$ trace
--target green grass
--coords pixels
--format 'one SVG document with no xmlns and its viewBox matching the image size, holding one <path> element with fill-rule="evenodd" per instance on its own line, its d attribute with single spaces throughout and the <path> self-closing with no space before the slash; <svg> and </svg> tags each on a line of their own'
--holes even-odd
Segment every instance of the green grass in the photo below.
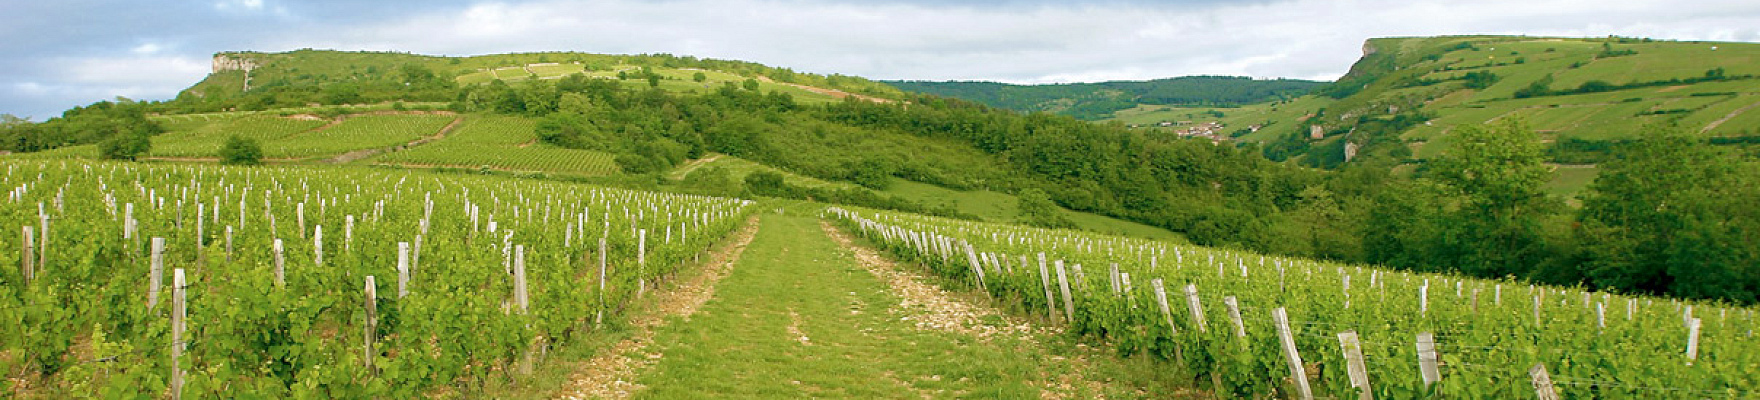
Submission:
<svg viewBox="0 0 1760 400">
<path fill-rule="evenodd" d="M 764 171 L 777 173 L 783 176 L 785 182 L 791 185 L 805 187 L 855 188 L 857 185 L 844 182 L 829 181 L 798 174 L 741 158 L 722 154 L 708 154 L 704 158 L 715 157 L 714 161 L 705 162 L 698 166 L 683 165 L 668 176 L 674 179 L 684 179 L 686 175 L 709 170 L 724 170 L 730 178 L 737 182 L 743 182 L 746 176 L 756 172 Z"/>
<path fill-rule="evenodd" d="M 485 115 L 468 115 L 458 128 L 445 138 L 406 150 L 381 154 L 365 161 L 369 163 L 442 167 L 473 168 L 487 167 L 506 170 L 529 171 L 594 176 L 620 172 L 611 154 L 597 151 L 561 148 L 539 141 L 531 119 L 517 116 Z"/>
<path fill-rule="evenodd" d="M 639 72 L 640 67 L 626 64 L 613 65 L 605 69 L 588 70 L 584 64 L 568 63 L 558 63 L 553 65 L 537 64 L 522 66 L 504 66 L 465 73 L 454 78 L 460 85 L 483 84 L 499 79 L 511 83 L 528 80 L 534 77 L 544 80 L 555 79 L 578 73 L 589 77 L 605 79 L 617 79 L 618 72 L 623 71 L 633 75 Z M 748 77 L 720 71 L 689 68 L 652 68 L 653 72 L 661 77 L 657 87 L 663 90 L 682 93 L 704 93 L 715 90 L 729 83 L 742 84 Z M 783 83 L 761 81 L 758 90 L 763 93 L 778 92 L 789 94 L 797 102 L 804 104 L 825 104 L 841 101 L 830 95 L 818 93 Z M 631 78 L 618 81 L 623 85 L 638 90 L 647 89 L 649 85 L 646 79 Z M 703 82 L 694 82 L 694 75 L 700 72 L 706 77 Z"/>
<path fill-rule="evenodd" d="M 657 332 L 653 351 L 664 356 L 635 381 L 649 388 L 636 394 L 638 398 L 671 399 L 728 398 L 1038 398 L 1042 378 L 1060 376 L 1074 369 L 1070 363 L 1046 362 L 1058 349 L 1058 344 L 1044 344 L 1006 335 L 984 342 L 967 335 L 920 328 L 888 310 L 899 302 L 881 282 L 821 231 L 816 206 L 802 205 L 765 213 L 759 232 L 727 278 L 718 284 L 714 298 L 687 321 L 675 320 Z M 1077 387 L 1076 398 L 1145 396 L 1110 385 L 1100 393 Z M 1089 360 L 1094 369 L 1117 373 L 1129 369 L 1120 361 L 1097 356 Z M 1002 324 L 1000 318 L 986 323 Z"/>
<path fill-rule="evenodd" d="M 989 222 L 1018 223 L 1018 199 L 1013 195 L 985 190 L 959 191 L 928 184 L 899 179 L 895 179 L 892 185 L 884 192 L 928 204 L 951 204 L 961 212 L 976 215 Z M 1078 229 L 1100 233 L 1183 243 L 1187 240 L 1181 234 L 1152 226 L 1090 213 L 1061 209 L 1065 216 L 1075 223 Z"/>
<path fill-rule="evenodd" d="M 1018 216 L 1018 200 L 1014 195 L 986 190 L 960 191 L 929 184 L 894 178 L 892 184 L 881 193 L 897 196 L 929 205 L 951 205 L 960 212 L 977 216 L 990 222 L 1015 222 Z M 719 155 L 715 160 L 696 167 L 684 166 L 669 175 L 674 179 L 683 179 L 684 168 L 690 168 L 689 174 L 712 169 L 725 170 L 732 179 L 743 182 L 745 176 L 758 171 L 769 171 L 781 174 L 786 182 L 794 186 L 813 187 L 856 188 L 854 184 L 838 181 L 828 181 L 797 174 L 733 156 Z M 1096 214 L 1073 211 L 1065 209 L 1064 214 L 1082 230 L 1142 238 L 1185 243 L 1184 235 L 1148 225 L 1108 217 Z"/>
<path fill-rule="evenodd" d="M 1544 185 L 1544 190 L 1549 194 L 1563 198 L 1570 204 L 1577 205 L 1576 196 L 1584 191 L 1595 179 L 1599 173 L 1599 168 L 1594 166 L 1560 166 L 1554 170 L 1554 178 Z"/>
</svg>

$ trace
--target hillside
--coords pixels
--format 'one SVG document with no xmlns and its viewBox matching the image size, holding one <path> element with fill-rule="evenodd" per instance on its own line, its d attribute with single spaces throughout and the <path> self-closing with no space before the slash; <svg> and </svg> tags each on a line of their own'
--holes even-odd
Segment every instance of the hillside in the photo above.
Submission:
<svg viewBox="0 0 1760 400">
<path fill-rule="evenodd" d="M 19 153 L 8 158 L 99 157 L 177 162 L 212 162 L 201 154 L 233 136 L 263 145 L 264 162 L 368 166 L 590 182 L 644 190 L 740 198 L 794 199 L 985 221 L 1188 241 L 1273 254 L 1365 263 L 1419 271 L 1457 271 L 1478 277 L 1510 277 L 1594 289 L 1739 301 L 1760 302 L 1760 274 L 1746 274 L 1759 248 L 1760 216 L 1745 202 L 1760 190 L 1757 162 L 1736 152 L 1743 137 L 1705 141 L 1706 133 L 1655 130 L 1632 135 L 1604 153 L 1618 156 L 1598 165 L 1556 163 L 1556 132 L 1539 131 L 1516 118 L 1456 126 L 1444 136 L 1473 145 L 1445 148 L 1447 140 L 1414 152 L 1402 135 L 1415 127 L 1436 127 L 1446 98 L 1400 106 L 1372 102 L 1382 93 L 1426 89 L 1472 94 L 1510 84 L 1513 78 L 1496 78 L 1516 68 L 1463 80 L 1426 78 L 1395 61 L 1425 63 L 1523 38 L 1428 38 L 1371 40 L 1376 46 L 1410 45 L 1432 50 L 1433 57 L 1380 48 L 1363 61 L 1344 82 L 1308 96 L 1229 109 L 1180 109 L 1226 119 L 1228 133 L 1250 143 L 1191 138 L 1124 124 L 1098 124 L 1046 113 L 1025 114 L 953 98 L 898 92 L 893 97 L 857 93 L 863 79 L 791 77 L 795 81 L 843 82 L 843 89 L 797 83 L 758 73 L 785 74 L 788 70 L 726 61 L 733 71 L 702 69 L 712 62 L 648 66 L 609 73 L 588 62 L 600 58 L 634 57 L 612 66 L 690 57 L 581 56 L 581 65 L 553 53 L 447 58 L 414 55 L 304 51 L 266 56 L 276 67 L 254 67 L 251 73 L 357 69 L 355 80 L 291 79 L 277 86 L 242 87 L 244 69 L 229 52 L 216 59 L 216 72 L 187 95 L 165 102 L 99 102 L 39 124 L 11 124 L 0 130 L 0 146 Z M 1688 93 L 1686 100 L 1745 94 L 1704 94 L 1700 85 L 1727 85 L 1751 79 L 1744 69 L 1664 82 L 1683 87 L 1658 94 Z M 1486 105 L 1624 93 L 1648 89 L 1627 83 L 1588 87 L 1612 92 L 1568 94 L 1553 86 L 1523 91 L 1526 96 L 1513 100 L 1473 99 Z M 1685 46 L 1632 39 L 1591 45 L 1598 59 L 1640 59 L 1651 46 Z M 424 65 L 452 65 L 464 74 L 409 81 Z M 353 102 L 294 102 L 302 93 L 354 93 Z M 1562 62 L 1537 56 L 1490 69 Z M 1130 118 L 1152 118 L 1160 109 L 1137 109 Z M 1358 150 L 1355 161 L 1340 163 L 1347 147 Z M 226 75 L 237 75 L 239 86 L 226 88 Z M 1738 126 L 1739 112 L 1718 128 Z"/>
<path fill-rule="evenodd" d="M 1093 83 L 1022 85 L 976 81 L 881 81 L 903 90 L 968 100 L 994 107 L 1024 112 L 1049 112 L 1087 120 L 1097 120 L 1113 117 L 1115 112 L 1138 107 L 1229 107 L 1298 97 L 1328 83 L 1290 79 L 1261 80 L 1244 77 L 1212 76 L 1191 76 L 1141 81 L 1112 81 Z"/>
<path fill-rule="evenodd" d="M 1145 107 L 1118 113 L 1118 121 L 1143 124 L 1169 120 L 1216 121 L 1241 139 L 1265 144 L 1267 155 L 1278 159 L 1295 158 L 1310 166 L 1335 167 L 1345 161 L 1346 142 L 1357 148 L 1353 157 L 1376 157 L 1418 161 L 1431 160 L 1453 146 L 1455 127 L 1519 118 L 1539 132 L 1550 162 L 1562 164 L 1595 164 L 1612 158 L 1615 145 L 1637 138 L 1647 127 L 1667 125 L 1724 143 L 1749 144 L 1760 130 L 1760 95 L 1754 84 L 1760 73 L 1760 43 L 1680 42 L 1625 38 L 1567 38 L 1466 36 L 1456 37 L 1370 39 L 1364 45 L 1365 54 L 1339 82 L 1300 99 L 1229 108 L 1159 110 Z M 1241 130 L 1251 124 L 1265 127 L 1252 132 Z"/>
<path fill-rule="evenodd" d="M 1546 164 L 1545 135 L 1513 118 L 1458 124 L 1442 134 L 1456 143 L 1419 163 L 1371 151 L 1332 170 L 1272 161 L 1264 153 L 1289 150 L 1275 132 L 1296 122 L 1261 124 L 1268 146 L 1189 138 L 918 93 L 863 92 L 859 78 L 772 77 L 787 70 L 731 63 L 601 69 L 558 53 L 457 58 L 314 51 L 264 56 L 274 67 L 248 67 L 229 52 L 186 96 L 167 102 L 98 102 L 45 122 L 0 124 L 0 224 L 20 228 L 0 247 L 0 392 L 9 398 L 1354 398 L 1372 381 L 1381 398 L 1521 398 L 1552 389 L 1572 397 L 1649 398 L 1674 394 L 1739 399 L 1760 392 L 1760 163 L 1697 131 L 1637 130 L 1595 174 L 1579 173 L 1580 207 L 1566 207 L 1545 185 L 1563 170 Z M 1409 70 L 1376 58 L 1316 96 L 1244 106 L 1219 118 L 1296 115 L 1321 141 L 1373 136 L 1434 121 L 1417 110 L 1347 120 L 1357 124 L 1327 138 L 1334 109 L 1373 110 L 1379 82 Z M 1669 82 L 1677 87 L 1751 79 L 1727 74 Z M 1524 86 L 1524 99 L 1594 95 Z M 466 66 L 422 78 L 433 64 Z M 1607 57 L 1636 57 L 1609 44 Z"/>
</svg>

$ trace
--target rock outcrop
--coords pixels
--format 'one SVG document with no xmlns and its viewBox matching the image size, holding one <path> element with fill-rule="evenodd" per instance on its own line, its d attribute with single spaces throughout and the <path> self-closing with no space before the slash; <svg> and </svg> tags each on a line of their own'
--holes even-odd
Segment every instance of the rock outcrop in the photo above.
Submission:
<svg viewBox="0 0 1760 400">
<path fill-rule="evenodd" d="M 212 73 L 217 73 L 225 71 L 244 71 L 248 72 L 257 67 L 256 63 L 252 60 L 241 55 L 224 53 L 218 53 L 213 57 L 212 66 Z"/>
</svg>

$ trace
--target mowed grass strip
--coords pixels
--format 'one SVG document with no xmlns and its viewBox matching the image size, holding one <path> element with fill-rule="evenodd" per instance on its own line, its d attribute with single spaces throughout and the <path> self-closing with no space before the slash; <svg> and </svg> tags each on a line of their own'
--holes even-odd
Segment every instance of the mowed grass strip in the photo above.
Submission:
<svg viewBox="0 0 1760 400">
<path fill-rule="evenodd" d="M 663 344 L 661 362 L 637 380 L 650 389 L 637 394 L 637 398 L 792 398 L 815 397 L 846 398 L 1037 398 L 1040 393 L 1034 382 L 1041 379 L 1038 359 L 1020 351 L 1024 343 L 1008 337 L 984 343 L 966 335 L 920 329 L 888 310 L 897 303 L 884 284 L 863 268 L 852 255 L 823 234 L 815 217 L 802 210 L 788 210 L 785 216 L 766 211 L 762 228 L 729 277 L 719 285 L 717 296 L 687 323 L 675 323 L 658 333 L 656 342 Z"/>
</svg>

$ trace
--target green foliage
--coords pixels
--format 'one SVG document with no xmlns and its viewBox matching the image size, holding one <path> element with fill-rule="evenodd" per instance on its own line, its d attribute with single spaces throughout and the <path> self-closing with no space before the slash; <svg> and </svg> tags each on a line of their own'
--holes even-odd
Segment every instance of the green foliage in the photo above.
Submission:
<svg viewBox="0 0 1760 400">
<path fill-rule="evenodd" d="M 1069 229 L 1074 228 L 1075 224 L 1062 214 L 1062 209 L 1043 191 L 1036 188 L 1030 188 L 1022 191 L 1017 195 L 1019 203 L 1018 209 L 1020 214 L 1018 220 L 1027 225 L 1052 229 Z"/>
<path fill-rule="evenodd" d="M 15 117 L 0 125 L 0 149 L 18 152 L 31 152 L 76 145 L 93 144 L 110 139 L 130 136 L 112 141 L 113 145 L 128 143 L 138 146 L 142 137 L 155 135 L 164 132 L 164 128 L 147 117 L 147 109 L 152 105 L 121 99 L 115 102 L 103 101 L 67 110 L 62 116 L 39 123 L 31 123 Z"/>
<path fill-rule="evenodd" d="M 1760 178 L 1753 161 L 1739 161 L 1675 128 L 1652 127 L 1644 138 L 1632 143 L 1621 158 L 1608 162 L 1584 198 L 1584 206 L 1579 218 L 1586 278 L 1597 286 L 1646 293 L 1674 293 L 1689 297 L 1730 299 L 1746 303 L 1760 302 L 1760 275 L 1752 269 L 1760 263 L 1760 246 L 1752 239 L 1760 230 L 1760 217 L 1748 201 L 1760 195 Z"/>
<path fill-rule="evenodd" d="M 1486 71 L 1473 71 L 1463 75 L 1462 80 L 1464 81 L 1463 86 L 1470 89 L 1487 89 L 1498 81 L 1498 76 L 1492 72 Z"/>
<path fill-rule="evenodd" d="M 100 159 L 133 161 L 149 152 L 151 148 L 151 141 L 147 135 L 139 133 L 119 133 L 97 143 Z"/>
<path fill-rule="evenodd" d="M 1085 120 L 1095 120 L 1110 117 L 1114 111 L 1135 107 L 1140 104 L 1194 106 L 1234 106 L 1273 100 L 1298 97 L 1326 83 L 1291 79 L 1260 80 L 1245 77 L 1193 76 L 1145 81 L 1115 81 L 1095 83 L 1032 85 L 1018 85 L 990 82 L 949 81 L 945 82 L 919 81 L 887 81 L 887 83 L 907 91 L 964 99 L 993 107 L 1025 112 L 1052 112 Z"/>
<path fill-rule="evenodd" d="M 230 165 L 258 165 L 262 164 L 263 152 L 261 146 L 256 140 L 235 135 L 231 135 L 219 151 L 218 156 L 221 164 Z"/>
<path fill-rule="evenodd" d="M 1309 384 L 1319 397 L 1352 398 L 1357 394 L 1343 374 L 1347 361 L 1336 351 L 1306 351 L 1310 349 L 1339 349 L 1338 333 L 1352 331 L 1360 337 L 1377 398 L 1522 398 L 1535 393 L 1526 376 L 1533 364 L 1544 363 L 1557 383 L 1588 379 L 1622 384 L 1598 386 L 1591 394 L 1611 398 L 1649 398 L 1660 392 L 1746 393 L 1756 390 L 1749 364 L 1759 359 L 1743 317 L 1752 308 L 1693 301 L 1679 302 L 1574 288 L 1436 274 L 1379 270 L 1374 266 L 1286 259 L 1230 249 L 1178 245 L 1075 232 L 949 220 L 889 212 L 833 209 L 830 217 L 903 260 L 944 278 L 947 286 L 977 290 L 1011 308 L 1059 322 L 1072 340 L 1099 342 L 1127 357 L 1152 361 L 1145 368 L 1176 374 L 1174 382 L 1215 382 L 1209 389 L 1218 397 L 1244 398 L 1285 396 L 1291 379 L 1270 309 L 1285 309 L 1294 347 L 1301 349 Z M 1445 363 L 1442 381 L 1426 387 L 1413 363 L 1376 363 L 1373 359 L 1417 359 L 1411 340 L 1420 333 L 1433 333 Z M 1692 316 L 1703 320 L 1697 360 L 1687 366 L 1683 352 L 1682 306 L 1693 307 Z M 981 265 L 982 283 L 963 247 L 956 245 L 950 254 L 919 237 L 950 237 L 954 243 L 969 243 Z M 988 264 L 991 257 L 1007 260 L 1036 253 L 1045 257 L 1012 263 Z M 1434 186 L 1412 190 L 1442 195 L 1451 190 Z M 1329 195 L 1306 189 L 1304 198 L 1318 200 Z M 1161 315 L 1161 287 L 1172 313 Z M 1186 284 L 1195 292 L 1187 308 Z M 1412 211 L 1428 214 L 1421 203 Z"/>
<path fill-rule="evenodd" d="M 42 246 L 53 272 L 23 284 L 15 267 L 0 273 L 0 331 L 11 339 L 0 341 L 0 364 L 41 384 L 10 393 L 35 398 L 136 398 L 168 395 L 171 291 L 168 278 L 153 309 L 144 303 L 148 274 L 130 272 L 148 263 L 147 236 L 165 238 L 165 276 L 181 270 L 187 278 L 188 328 L 184 341 L 185 398 L 417 398 L 440 393 L 469 398 L 486 397 L 484 387 L 511 385 L 519 362 L 545 344 L 559 348 L 588 344 L 600 315 L 605 329 L 618 329 L 640 282 L 677 275 L 690 259 L 743 224 L 752 209 L 740 200 L 626 191 L 570 184 L 462 175 L 396 173 L 364 168 L 278 168 L 5 160 L 9 183 L 56 189 L 18 192 L 19 201 L 0 204 L 0 214 L 11 226 L 35 223 L 38 202 L 46 204 L 55 221 L 52 246 Z M 199 203 L 229 215 L 204 230 L 193 228 L 193 205 L 179 218 L 169 198 L 181 188 L 197 187 L 184 204 Z M 507 244 L 524 247 L 529 306 L 513 303 L 514 279 L 499 266 L 508 264 Z M 208 202 L 230 185 L 268 190 L 281 183 L 274 196 L 252 199 L 246 209 Z M 410 276 L 407 295 L 398 294 L 397 248 L 419 236 Z M 363 354 L 364 301 L 375 301 L 378 310 L 374 352 Z M 111 218 L 131 203 L 141 231 L 125 240 Z M 285 246 L 285 281 L 276 282 L 274 243 Z M 626 207 L 632 210 L 656 207 L 692 217 L 668 219 L 664 213 L 613 213 Z M 363 278 L 377 275 L 378 299 L 363 298 Z M 601 288 L 599 277 L 584 266 L 602 258 L 610 265 Z M 502 206 L 479 219 L 458 217 L 503 200 Z M 325 199 L 325 206 L 292 207 L 300 198 Z M 589 212 L 592 223 L 624 228 L 604 230 L 579 226 Z M 152 212 L 150 195 L 167 204 L 164 212 Z M 639 244 L 634 229 L 648 230 L 645 246 Z"/>
</svg>

